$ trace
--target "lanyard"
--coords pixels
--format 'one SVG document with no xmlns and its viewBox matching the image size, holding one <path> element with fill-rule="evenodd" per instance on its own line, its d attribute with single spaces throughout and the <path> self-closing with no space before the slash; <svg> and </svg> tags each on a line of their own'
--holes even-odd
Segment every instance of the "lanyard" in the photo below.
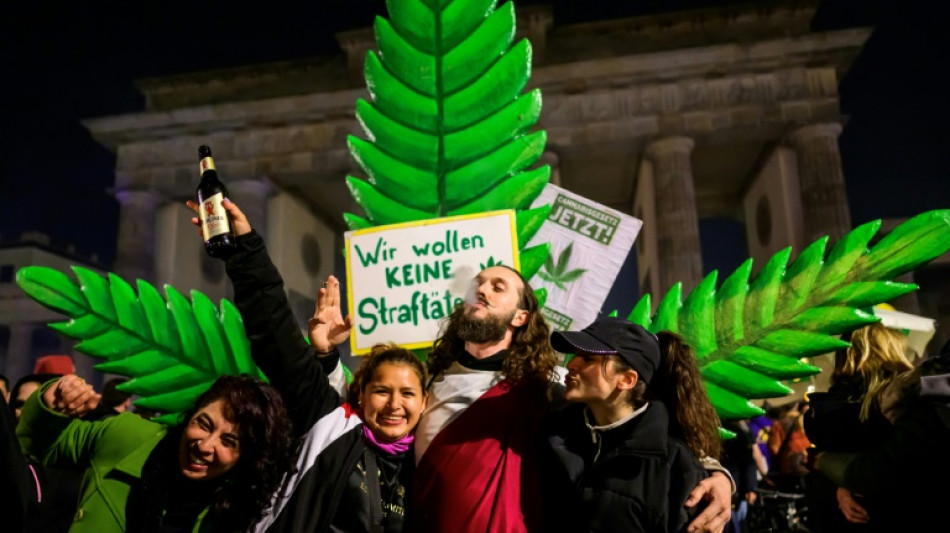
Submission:
<svg viewBox="0 0 950 533">
<path fill-rule="evenodd" d="M 383 514 L 381 504 L 381 495 L 379 478 L 375 454 L 367 447 L 364 452 L 364 456 L 366 472 L 366 483 L 368 491 L 369 503 L 370 533 L 382 533 L 383 529 L 381 525 L 383 518 Z"/>
</svg>

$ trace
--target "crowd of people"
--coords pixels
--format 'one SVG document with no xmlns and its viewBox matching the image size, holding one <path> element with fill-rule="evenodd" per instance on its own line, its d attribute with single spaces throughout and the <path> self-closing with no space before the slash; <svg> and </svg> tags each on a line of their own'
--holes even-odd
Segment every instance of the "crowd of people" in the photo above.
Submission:
<svg viewBox="0 0 950 533">
<path fill-rule="evenodd" d="M 871 531 L 932 518 L 926 512 L 907 517 L 908 494 L 933 503 L 939 498 L 914 486 L 895 498 L 894 486 L 916 482 L 929 467 L 934 476 L 949 471 L 937 445 L 950 430 L 950 352 L 917 367 L 904 358 L 897 336 L 876 324 L 850 333 L 852 347 L 837 355 L 832 389 L 766 418 L 721 421 L 706 395 L 696 356 L 680 336 L 666 331 L 655 334 L 622 318 L 601 317 L 579 332 L 550 332 L 530 284 L 514 268 L 489 266 L 473 279 L 475 298 L 459 305 L 445 321 L 425 364 L 413 353 L 393 344 L 375 345 L 347 384 L 337 347 L 348 340 L 353 320 L 343 313 L 339 281 L 331 275 L 319 291 L 307 338 L 300 334 L 279 272 L 239 206 L 225 200 L 236 234 L 237 250 L 225 262 L 255 361 L 269 379 L 221 375 L 174 426 L 164 426 L 129 410 L 129 398 L 111 381 L 101 394 L 71 370 L 23 377 L 12 387 L 0 380 L 11 409 L 2 411 L 4 484 L 11 489 L 4 515 L 15 531 L 86 531 L 491 532 L 564 531 L 687 532 L 753 531 L 751 517 L 764 489 L 807 495 L 812 518 L 800 525 L 816 531 Z M 904 451 L 912 444 L 931 454 L 932 466 L 918 466 L 926 457 Z M 56 488 L 55 472 L 66 472 L 74 477 Z M 730 429 L 737 437 L 722 441 L 719 427 Z"/>
<path fill-rule="evenodd" d="M 851 345 L 837 352 L 828 390 L 809 393 L 805 398 L 768 409 L 767 415 L 752 420 L 729 421 L 727 427 L 735 430 L 739 437 L 728 444 L 723 461 L 732 471 L 746 503 L 734 502 L 735 515 L 727 530 L 735 532 L 778 531 L 806 531 L 820 533 L 893 531 L 901 527 L 913 531 L 932 531 L 941 522 L 938 513 L 941 492 L 927 489 L 931 482 L 950 472 L 950 463 L 940 449 L 950 435 L 950 342 L 935 356 L 913 362 L 908 356 L 905 333 L 875 322 L 842 335 Z"/>
</svg>

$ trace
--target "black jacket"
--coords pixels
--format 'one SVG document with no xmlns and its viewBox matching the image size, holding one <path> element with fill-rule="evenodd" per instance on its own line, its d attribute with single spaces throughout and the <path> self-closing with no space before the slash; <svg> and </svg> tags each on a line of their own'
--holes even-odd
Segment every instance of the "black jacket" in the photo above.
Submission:
<svg viewBox="0 0 950 533">
<path fill-rule="evenodd" d="M 668 422 L 666 408 L 662 403 L 652 401 L 646 411 L 619 426 L 606 430 L 592 429 L 588 424 L 584 404 L 571 405 L 548 416 L 544 429 L 545 441 L 542 451 L 542 465 L 546 524 L 545 531 L 612 531 L 661 533 L 684 530 L 699 508 L 688 509 L 683 505 L 689 493 L 707 474 L 701 464 L 684 444 L 668 436 Z"/>
<path fill-rule="evenodd" d="M 876 498 L 877 505 L 871 515 L 871 519 L 895 531 L 940 531 L 946 529 L 947 490 L 941 486 L 950 476 L 950 457 L 947 453 L 947 444 L 950 440 L 950 351 L 924 363 L 919 381 L 920 389 L 919 396 L 896 422 L 893 433 L 889 438 L 874 443 L 872 448 L 858 454 L 828 452 L 821 454 L 818 464 L 819 470 L 834 482 L 854 492 Z"/>
<path fill-rule="evenodd" d="M 254 360 L 282 396 L 292 417 L 295 432 L 302 438 L 296 473 L 288 475 L 276 499 L 273 512 L 255 527 L 255 531 L 318 532 L 329 531 L 332 523 L 336 531 L 368 531 L 368 497 L 360 483 L 365 481 L 364 454 L 366 448 L 361 419 L 345 405 L 326 377 L 337 366 L 338 354 L 319 359 L 296 324 L 285 293 L 281 276 L 271 261 L 260 236 L 253 232 L 237 238 L 238 251 L 227 260 L 227 272 L 234 285 L 236 305 L 241 312 Z M 414 460 L 411 452 L 398 457 L 381 457 L 376 461 L 384 479 L 394 480 L 392 485 L 382 487 L 382 496 L 390 505 L 384 509 L 384 531 L 400 531 L 404 522 L 403 511 L 414 470 Z"/>
</svg>

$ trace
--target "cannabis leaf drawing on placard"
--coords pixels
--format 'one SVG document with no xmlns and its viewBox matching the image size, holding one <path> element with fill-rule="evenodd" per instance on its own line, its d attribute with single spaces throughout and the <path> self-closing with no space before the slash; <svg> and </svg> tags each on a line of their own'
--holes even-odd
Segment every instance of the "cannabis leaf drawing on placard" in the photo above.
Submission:
<svg viewBox="0 0 950 533">
<path fill-rule="evenodd" d="M 873 246 L 867 247 L 881 226 L 881 220 L 869 222 L 854 229 L 836 243 L 825 258 L 827 236 L 807 246 L 789 266 L 791 247 L 776 253 L 750 282 L 752 259 L 747 260 L 716 289 L 717 272 L 713 271 L 683 300 L 681 283 L 676 284 L 663 298 L 652 317 L 650 294 L 643 295 L 627 318 L 653 332 L 668 330 L 681 334 L 696 351 L 708 394 L 722 419 L 741 419 L 759 415 L 764 411 L 748 400 L 783 396 L 792 391 L 780 381 L 817 374 L 820 368 L 803 363 L 799 359 L 831 352 L 849 345 L 837 337 L 840 333 L 880 320 L 863 309 L 918 289 L 916 285 L 891 281 L 896 277 L 914 269 L 950 250 L 950 210 L 937 210 L 920 214 L 897 227 Z"/>
<path fill-rule="evenodd" d="M 368 181 L 347 175 L 348 188 L 365 215 L 343 214 L 350 230 L 387 224 L 515 208 L 522 275 L 529 280 L 548 257 L 549 244 L 523 248 L 550 213 L 550 206 L 528 209 L 549 181 L 550 169 L 547 165 L 529 169 L 541 156 L 547 139 L 545 131 L 529 132 L 539 119 L 542 99 L 538 88 L 521 95 L 531 72 L 531 44 L 524 38 L 514 45 L 515 13 L 512 1 L 496 9 L 494 0 L 405 0 L 387 2 L 389 18 L 377 17 L 374 26 L 378 50 L 367 53 L 364 71 L 371 102 L 361 99 L 356 102 L 356 115 L 368 138 L 348 137 L 350 153 L 368 176 Z"/>
<path fill-rule="evenodd" d="M 18 269 L 15 281 L 27 294 L 43 305 L 68 317 L 67 321 L 48 324 L 54 330 L 79 341 L 75 350 L 104 361 L 94 366 L 97 370 L 131 377 L 119 389 L 139 396 L 134 405 L 163 413 L 158 421 L 171 424 L 177 423 L 177 414 L 191 407 L 196 399 L 220 375 L 244 373 L 264 377 L 250 357 L 250 343 L 246 336 L 241 315 L 231 302 L 222 299 L 219 311 L 205 295 L 197 291 L 191 291 L 191 301 L 169 285 L 164 286 L 167 300 L 148 282 L 137 280 L 138 293 L 126 282 L 112 273 L 104 277 L 88 269 L 72 267 L 76 280 L 52 268 L 31 266 Z"/>
<path fill-rule="evenodd" d="M 542 268 L 537 274 L 543 280 L 553 283 L 562 290 L 568 290 L 565 284 L 578 280 L 586 271 L 586 269 L 576 269 L 568 271 L 567 269 L 572 251 L 573 241 L 560 253 L 556 265 L 551 259 L 550 255 L 546 260 Z"/>
</svg>

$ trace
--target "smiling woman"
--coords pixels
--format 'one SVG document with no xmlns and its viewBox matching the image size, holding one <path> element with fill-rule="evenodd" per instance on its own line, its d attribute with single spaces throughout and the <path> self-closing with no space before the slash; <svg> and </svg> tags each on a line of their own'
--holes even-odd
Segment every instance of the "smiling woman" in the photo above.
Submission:
<svg viewBox="0 0 950 533">
<path fill-rule="evenodd" d="M 265 514 L 283 473 L 292 467 L 293 449 L 289 416 L 278 393 L 263 381 L 245 376 L 222 376 L 196 402 L 182 426 L 169 428 L 127 412 L 95 423 L 76 418 L 97 406 L 99 395 L 78 376 L 70 375 L 45 383 L 25 403 L 17 433 L 25 452 L 43 458 L 49 466 L 87 469 L 70 532 L 173 531 L 243 531 Z"/>
</svg>

